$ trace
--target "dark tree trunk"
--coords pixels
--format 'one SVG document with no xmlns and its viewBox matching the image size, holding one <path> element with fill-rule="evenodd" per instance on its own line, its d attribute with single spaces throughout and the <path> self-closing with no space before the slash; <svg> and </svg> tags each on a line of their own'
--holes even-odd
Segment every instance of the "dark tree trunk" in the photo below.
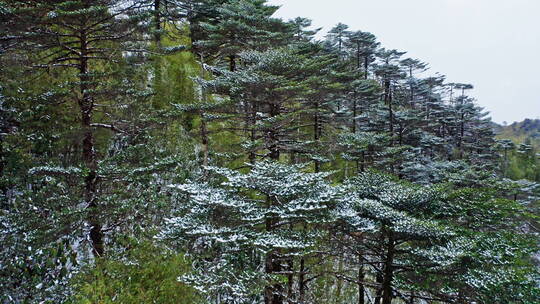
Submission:
<svg viewBox="0 0 540 304">
<path fill-rule="evenodd" d="M 357 115 L 357 94 L 355 91 L 353 98 L 353 114 L 351 132 L 354 134 L 356 134 L 357 128 L 357 123 L 356 119 Z M 356 171 L 357 173 L 361 171 L 360 167 L 361 167 L 360 163 L 358 159 L 356 159 L 355 162 L 356 167 Z"/>
<path fill-rule="evenodd" d="M 380 285 L 381 287 L 378 288 L 374 299 L 374 304 L 381 304 L 382 291 L 383 277 L 382 273 L 378 272 L 376 275 L 376 283 Z"/>
<path fill-rule="evenodd" d="M 283 302 L 282 291 L 283 293 L 283 287 L 279 282 L 274 284 L 266 287 L 264 292 L 265 304 L 282 304 Z M 282 271 L 281 265 L 276 252 L 271 252 L 267 254 L 265 261 L 265 271 L 267 274 L 271 274 Z M 270 231 L 274 230 L 276 219 L 269 216 L 265 221 L 266 231 Z M 267 204 L 268 208 L 275 204 L 275 199 L 267 196 Z"/>
<path fill-rule="evenodd" d="M 409 70 L 410 80 L 410 103 L 412 108 L 414 109 L 414 89 L 412 81 L 413 79 L 413 70 L 411 66 Z"/>
<path fill-rule="evenodd" d="M 283 302 L 282 291 L 283 293 L 283 286 L 279 283 L 277 283 L 266 287 L 264 292 L 265 304 L 282 304 Z M 270 274 L 281 271 L 281 266 L 275 253 L 269 253 L 266 258 L 265 267 L 265 272 Z"/>
<path fill-rule="evenodd" d="M 161 50 L 161 15 L 161 0 L 154 0 L 154 14 L 153 19 L 155 32 L 153 37 L 156 51 L 158 55 Z M 154 76 L 153 80 L 154 84 L 154 89 L 158 96 L 163 93 L 163 73 L 162 71 L 161 56 L 157 55 L 152 58 L 153 62 L 153 66 Z M 159 98 L 154 98 L 153 103 L 155 107 L 159 109 L 162 108 Z"/>
<path fill-rule="evenodd" d="M 189 36 L 191 43 L 190 47 L 192 54 L 196 56 L 200 53 L 204 53 L 198 42 L 204 39 L 203 31 L 200 25 L 201 20 L 201 16 L 199 12 L 195 9 L 194 5 L 195 1 L 186 1 L 185 7 L 186 13 L 186 19 L 189 25 Z"/>
<path fill-rule="evenodd" d="M 155 26 L 154 41 L 158 50 L 161 48 L 161 0 L 154 0 L 154 20 Z"/>
<path fill-rule="evenodd" d="M 279 161 L 280 155 L 280 151 L 278 134 L 278 130 L 271 129 L 267 131 L 266 139 L 266 143 L 269 150 L 269 156 L 272 161 Z M 284 288 L 281 283 L 277 283 L 265 288 L 265 304 L 283 304 L 283 295 Z M 274 251 L 267 254 L 265 264 L 266 273 L 270 274 L 282 271 L 281 263 L 279 257 L 279 252 Z M 275 228 L 275 224 L 280 220 L 274 217 L 268 216 L 265 221 L 266 231 L 273 231 Z M 270 103 L 270 117 L 275 117 L 279 115 L 279 109 L 277 105 Z M 267 196 L 267 207 L 270 208 L 278 202 L 274 197 Z"/>
<path fill-rule="evenodd" d="M 359 260 L 358 277 L 358 304 L 365 304 L 365 298 L 364 300 L 365 290 L 364 283 L 363 283 L 365 276 L 363 264 L 363 258 L 361 254 L 358 255 Z"/>
<path fill-rule="evenodd" d="M 360 71 L 361 65 L 361 59 L 360 48 L 360 44 L 361 43 L 357 42 L 357 48 L 356 57 L 357 65 L 356 67 L 358 71 Z"/>
<path fill-rule="evenodd" d="M 384 102 L 388 105 L 389 117 L 389 129 L 391 141 L 391 145 L 393 145 L 394 125 L 393 111 L 392 96 L 390 89 L 390 80 L 386 80 L 384 84 L 385 92 L 384 97 L 385 95 Z"/>
<path fill-rule="evenodd" d="M 364 73 L 365 71 L 364 79 L 368 80 L 368 72 L 369 64 L 369 60 L 368 56 L 365 56 L 364 59 Z"/>
<path fill-rule="evenodd" d="M 200 133 L 203 152 L 203 166 L 208 166 L 209 156 L 209 145 L 208 134 L 207 123 L 203 113 L 201 111 L 200 116 L 201 121 L 200 126 Z"/>
<path fill-rule="evenodd" d="M 4 152 L 3 147 L 3 135 L 0 134 L 0 177 L 4 176 L 5 165 L 6 165 Z M 0 208 L 8 207 L 7 206 L 7 199 L 8 185 L 1 183 L 0 186 L 0 192 L 3 197 L 4 195 L 4 201 L 3 199 L 1 203 L 0 201 Z M 8 131 L 6 127 L 6 130 L 0 129 L 1 134 L 2 133 L 7 133 Z M 6 204 L 6 206 L 3 205 Z"/>
<path fill-rule="evenodd" d="M 287 263 L 287 271 L 289 272 L 287 280 L 287 295 L 288 303 L 291 304 L 295 303 L 293 296 L 293 292 L 294 292 L 293 288 L 294 284 L 294 262 L 292 258 L 288 258 Z"/>
<path fill-rule="evenodd" d="M 464 123 L 465 114 L 463 113 L 461 114 L 460 131 L 459 147 L 460 159 L 462 159 L 464 155 L 464 149 L 463 144 L 465 128 L 465 121 Z"/>
<path fill-rule="evenodd" d="M 393 232 L 389 231 L 388 230 L 387 235 L 388 239 L 386 256 L 385 258 L 383 272 L 382 298 L 382 304 L 391 304 L 393 296 L 392 289 L 393 273 L 394 269 L 393 268 L 393 264 L 395 252 L 395 243 L 393 235 Z"/>
<path fill-rule="evenodd" d="M 209 134 L 208 129 L 207 122 L 204 116 L 204 111 L 199 109 L 199 115 L 201 120 L 200 127 L 200 131 L 201 141 L 203 152 L 203 166 L 208 166 L 209 162 Z M 207 93 L 203 86 L 201 88 L 201 98 L 203 103 L 207 102 Z M 204 59 L 203 55 L 200 56 L 201 66 L 201 78 L 205 77 L 204 63 Z"/>
<path fill-rule="evenodd" d="M 399 132 L 398 137 L 399 135 L 399 139 L 398 143 L 400 147 L 401 146 L 403 145 L 403 135 L 404 129 L 401 123 L 397 124 L 399 125 Z"/>
<path fill-rule="evenodd" d="M 321 130 L 319 115 L 319 103 L 317 100 L 315 103 L 314 126 L 314 140 L 317 144 L 319 143 Z M 319 172 L 320 170 L 320 164 L 318 160 L 314 161 L 315 168 L 315 172 Z"/>
<path fill-rule="evenodd" d="M 236 56 L 234 55 L 230 55 L 229 58 L 229 70 L 232 72 L 236 71 Z"/>
<path fill-rule="evenodd" d="M 299 285 L 299 304 L 303 304 L 305 299 L 305 293 L 306 287 L 305 282 L 305 260 L 303 256 L 300 260 L 299 275 L 298 283 Z"/>
<path fill-rule="evenodd" d="M 364 172 L 365 170 L 366 155 L 365 151 L 363 151 L 361 152 L 362 158 L 360 166 L 360 172 Z"/>
<path fill-rule="evenodd" d="M 251 143 L 255 142 L 256 138 L 256 111 L 255 104 L 252 102 L 247 101 L 246 104 L 246 118 L 247 116 L 246 125 L 246 130 L 249 130 L 249 134 L 251 142 Z M 254 164 L 256 159 L 256 151 L 255 151 L 252 146 L 249 151 L 248 159 L 251 164 Z"/>
<path fill-rule="evenodd" d="M 353 113 L 352 122 L 351 131 L 353 134 L 356 133 L 357 126 L 356 126 L 357 108 L 356 92 L 355 91 L 353 98 Z"/>
<path fill-rule="evenodd" d="M 102 227 L 99 219 L 99 215 L 97 197 L 97 185 L 98 181 L 97 170 L 97 158 L 95 148 L 95 140 L 91 124 L 94 105 L 93 97 L 89 93 L 90 89 L 89 85 L 90 81 L 88 65 L 88 45 L 86 32 L 82 31 L 80 34 L 80 40 L 81 54 L 79 60 L 79 77 L 80 83 L 79 88 L 81 96 L 78 101 L 81 114 L 81 126 L 83 133 L 82 147 L 83 151 L 83 161 L 88 171 L 87 175 L 84 179 L 84 198 L 89 212 L 90 238 L 92 244 L 93 252 L 96 257 L 102 256 L 104 252 L 104 245 Z"/>
</svg>

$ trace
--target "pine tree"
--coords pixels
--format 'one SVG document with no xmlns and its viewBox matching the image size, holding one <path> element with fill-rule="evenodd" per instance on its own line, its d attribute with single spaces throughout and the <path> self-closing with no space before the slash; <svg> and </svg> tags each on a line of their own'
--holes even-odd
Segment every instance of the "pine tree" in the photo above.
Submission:
<svg viewBox="0 0 540 304">
<path fill-rule="evenodd" d="M 237 58 L 242 51 L 253 50 L 262 51 L 271 47 L 280 45 L 281 41 L 288 39 L 289 33 L 289 29 L 286 24 L 280 20 L 271 17 L 277 9 L 277 6 L 270 6 L 266 4 L 266 0 L 236 0 L 232 1 L 228 1 L 216 8 L 217 14 L 217 22 L 213 20 L 211 23 L 201 23 L 200 26 L 203 31 L 207 33 L 207 39 L 196 42 L 197 47 L 204 50 L 205 57 L 217 57 L 223 60 L 228 60 L 230 71 L 235 71 L 237 64 Z"/>
<path fill-rule="evenodd" d="M 236 302 L 241 303 L 264 299 L 268 303 L 282 303 L 293 300 L 297 294 L 286 290 L 283 279 L 294 280 L 289 274 L 294 270 L 286 267 L 285 262 L 315 250 L 315 244 L 324 235 L 320 229 L 332 216 L 330 212 L 336 192 L 324 180 L 330 173 L 304 173 L 300 171 L 301 166 L 290 166 L 268 161 L 264 161 L 250 165 L 250 172 L 244 174 L 224 168 L 209 168 L 226 179 L 214 185 L 207 183 L 194 182 L 187 184 L 169 186 L 179 192 L 175 199 L 181 207 L 182 215 L 170 219 L 162 234 L 163 238 L 171 239 L 179 244 L 191 244 L 194 256 L 199 260 L 200 267 L 194 276 L 188 276 L 182 279 L 192 283 L 207 295 L 219 298 L 224 302 Z M 313 225 L 311 231 L 297 230 L 305 222 Z M 292 288 L 293 284 L 289 281 L 288 288 Z"/>
<path fill-rule="evenodd" d="M 377 279 L 377 289 L 375 302 L 382 301 L 383 304 L 391 303 L 394 293 L 394 280 L 398 269 L 402 272 L 411 267 L 418 267 L 423 263 L 416 260 L 417 266 L 406 266 L 407 257 L 411 243 L 437 243 L 444 239 L 451 231 L 427 216 L 426 211 L 436 209 L 439 195 L 435 188 L 421 188 L 401 185 L 384 176 L 371 173 L 363 173 L 344 184 L 345 194 L 341 203 L 343 209 L 354 211 L 355 215 L 351 220 L 360 222 L 364 217 L 368 224 L 364 229 L 350 231 L 349 236 L 362 235 L 361 241 L 356 250 L 365 257 L 371 257 L 361 263 L 371 265 Z M 423 212 L 424 216 L 420 217 Z"/>
<path fill-rule="evenodd" d="M 394 129 L 394 110 L 393 91 L 397 81 L 404 76 L 400 66 L 396 63 L 405 52 L 399 52 L 396 50 L 386 50 L 382 49 L 378 55 L 381 61 L 381 62 L 377 67 L 375 72 L 380 78 L 384 90 L 382 98 L 385 104 L 388 108 L 388 128 L 391 139 L 391 145 L 393 145 Z"/>
<path fill-rule="evenodd" d="M 350 56 L 354 58 L 356 69 L 360 70 L 361 66 L 363 69 L 364 79 L 367 79 L 369 75 L 369 70 L 370 64 L 375 61 L 375 55 L 380 43 L 376 41 L 376 37 L 372 34 L 368 32 L 356 31 L 348 33 L 347 45 L 350 50 Z"/>
<path fill-rule="evenodd" d="M 329 47 L 335 48 L 337 56 L 341 59 L 345 56 L 345 43 L 347 35 L 349 35 L 348 26 L 342 23 L 339 23 L 331 29 L 328 33 L 326 37 Z"/>
<path fill-rule="evenodd" d="M 295 40 L 298 42 L 310 42 L 313 38 L 322 28 L 318 28 L 313 30 L 306 29 L 312 25 L 312 21 L 306 18 L 298 17 L 288 22 L 290 25 L 293 36 L 293 40 Z"/>
<path fill-rule="evenodd" d="M 279 160 L 285 152 L 289 154 L 296 150 L 297 144 L 293 133 L 299 128 L 296 114 L 300 111 L 299 104 L 302 94 L 305 89 L 302 83 L 302 75 L 297 73 L 303 69 L 302 58 L 295 54 L 293 50 L 281 49 L 262 52 L 245 52 L 240 55 L 243 65 L 236 72 L 221 71 L 221 76 L 209 83 L 217 88 L 217 93 L 228 93 L 231 99 L 236 103 L 234 115 L 230 117 L 230 130 L 239 131 L 244 136 L 247 158 L 252 164 L 257 158 Z"/>
</svg>

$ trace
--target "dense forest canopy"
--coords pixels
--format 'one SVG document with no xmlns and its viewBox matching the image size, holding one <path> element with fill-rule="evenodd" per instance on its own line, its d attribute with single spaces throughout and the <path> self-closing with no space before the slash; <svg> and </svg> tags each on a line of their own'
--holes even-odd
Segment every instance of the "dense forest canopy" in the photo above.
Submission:
<svg viewBox="0 0 540 304">
<path fill-rule="evenodd" d="M 441 74 L 428 75 L 429 64 L 381 44 L 373 34 L 339 23 L 320 40 L 310 20 L 301 17 L 286 21 L 272 16 L 279 9 L 263 0 L 0 0 L 0 301 L 4 303 L 361 303 L 537 303 L 540 298 L 539 243 L 540 160 L 536 136 L 510 138 L 468 94 L 475 87 L 465 83 L 448 83 Z M 532 127 L 534 121 L 512 125 L 514 130 Z"/>
</svg>

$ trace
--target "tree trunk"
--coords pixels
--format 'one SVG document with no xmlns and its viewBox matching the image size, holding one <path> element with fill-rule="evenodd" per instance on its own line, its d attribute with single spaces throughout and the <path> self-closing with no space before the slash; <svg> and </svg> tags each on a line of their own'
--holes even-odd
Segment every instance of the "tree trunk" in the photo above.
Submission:
<svg viewBox="0 0 540 304">
<path fill-rule="evenodd" d="M 289 272 L 287 280 L 287 299 L 289 304 L 291 304 L 295 303 L 293 296 L 294 276 L 294 262 L 292 258 L 288 258 L 287 263 L 287 271 Z"/>
<path fill-rule="evenodd" d="M 154 0 L 154 20 L 155 26 L 154 41 L 156 45 L 156 46 L 159 50 L 161 47 L 161 0 Z"/>
<path fill-rule="evenodd" d="M 382 304 L 391 304 L 393 296 L 392 292 L 393 270 L 393 264 L 395 252 L 395 244 L 393 236 L 393 232 L 389 231 L 387 233 L 388 238 L 387 249 L 384 265 L 383 272 L 382 299 Z"/>
<path fill-rule="evenodd" d="M 236 69 L 236 56 L 234 55 L 230 55 L 229 58 L 229 71 L 234 72 Z"/>
<path fill-rule="evenodd" d="M 364 79 L 368 80 L 368 72 L 369 64 L 369 60 L 368 56 L 365 56 L 364 59 L 364 73 L 365 71 Z"/>
<path fill-rule="evenodd" d="M 203 166 L 208 166 L 209 162 L 209 141 L 207 121 L 205 119 L 203 110 L 199 110 L 199 115 L 201 120 L 200 125 L 200 131 L 201 141 L 203 152 Z M 204 63 L 204 58 L 202 54 L 200 55 L 201 67 L 201 71 L 200 75 L 203 80 L 205 76 Z M 205 104 L 207 101 L 207 94 L 205 89 L 201 86 L 201 101 Z"/>
<path fill-rule="evenodd" d="M 98 181 L 97 170 L 97 158 L 95 148 L 95 141 L 92 126 L 91 127 L 94 104 L 93 97 L 89 94 L 90 89 L 89 84 L 90 81 L 88 65 L 88 50 L 87 37 L 85 32 L 80 32 L 80 38 L 81 54 L 79 58 L 79 79 L 80 83 L 79 88 L 80 92 L 80 96 L 78 101 L 81 113 L 81 127 L 83 132 L 82 151 L 83 161 L 88 171 L 87 175 L 84 179 L 84 199 L 86 203 L 89 214 L 88 222 L 90 226 L 90 238 L 92 245 L 94 256 L 98 257 L 103 255 L 104 251 L 104 245 L 102 228 L 100 223 L 97 199 L 97 185 Z"/>
<path fill-rule="evenodd" d="M 376 275 L 376 283 L 380 284 L 382 286 L 377 289 L 376 294 L 374 300 L 374 304 L 381 304 L 382 288 L 383 281 L 383 277 L 382 273 L 378 272 Z"/>
<path fill-rule="evenodd" d="M 280 155 L 279 140 L 277 130 L 272 129 L 268 131 L 266 139 L 266 144 L 269 151 L 269 156 L 272 161 L 279 161 Z M 284 289 L 281 283 L 276 283 L 265 288 L 265 304 L 283 304 L 283 298 L 282 294 Z M 265 264 L 266 273 L 270 274 L 282 271 L 281 263 L 278 256 L 278 252 L 274 251 L 267 254 Z M 266 231 L 273 231 L 275 224 L 279 219 L 272 217 L 267 217 L 265 221 Z M 270 116 L 275 117 L 279 115 L 279 110 L 277 106 L 273 104 L 270 104 Z M 275 198 L 268 196 L 267 199 L 267 207 L 270 208 L 277 203 Z"/>
<path fill-rule="evenodd" d="M 335 278 L 337 279 L 336 286 L 336 300 L 339 302 L 342 295 L 343 284 L 343 280 L 342 280 L 338 277 Z M 339 274 L 343 272 L 344 264 L 344 258 L 340 256 L 338 256 L 337 259 L 338 268 L 337 269 L 337 273 L 339 273 Z M 342 252 L 343 249 L 341 248 L 340 247 L 339 252 Z"/>
<path fill-rule="evenodd" d="M 351 131 L 354 135 L 356 132 L 357 126 L 356 126 L 357 108 L 357 103 L 356 96 L 357 94 L 355 90 L 353 98 L 353 113 L 352 122 Z"/>
<path fill-rule="evenodd" d="M 459 149 L 460 151 L 460 159 L 462 159 L 464 155 L 464 150 L 463 145 L 465 125 L 464 119 L 465 115 L 464 113 L 461 114 L 460 131 Z"/>
<path fill-rule="evenodd" d="M 153 56 L 152 61 L 154 75 L 153 80 L 154 91 L 156 92 L 156 96 L 153 99 L 153 104 L 156 109 L 163 109 L 163 104 L 160 98 L 164 92 L 163 91 L 163 81 L 162 60 L 159 54 L 161 50 L 161 13 L 161 0 L 154 0 L 154 14 L 153 18 L 154 26 L 154 40 L 155 48 L 157 55 Z"/>
<path fill-rule="evenodd" d="M 305 288 L 306 290 L 305 281 L 305 260 L 303 256 L 300 260 L 299 277 L 298 281 L 299 287 L 299 304 L 303 304 L 305 299 Z M 308 227 L 304 226 L 305 230 Z"/>
<path fill-rule="evenodd" d="M 362 159 L 360 166 L 360 172 L 364 172 L 365 170 L 366 155 L 365 151 L 361 151 Z"/>
<path fill-rule="evenodd" d="M 256 111 L 255 104 L 252 102 L 247 101 L 246 104 L 246 118 L 247 116 L 246 125 L 246 129 L 249 130 L 249 134 L 251 143 L 252 144 L 255 142 L 256 138 Z M 250 163 L 254 165 L 256 158 L 256 152 L 253 148 L 250 148 L 248 158 Z"/>
<path fill-rule="evenodd" d="M 283 287 L 280 283 L 276 283 L 266 287 L 264 292 L 265 304 L 282 304 L 283 302 L 282 291 L 283 293 Z M 269 252 L 266 257 L 265 262 L 265 273 L 270 274 L 281 271 L 281 265 L 275 252 Z M 266 231 L 272 231 L 274 228 L 275 219 L 270 217 L 265 220 Z M 269 209 L 276 201 L 270 197 L 267 197 L 267 204 Z"/>
<path fill-rule="evenodd" d="M 415 109 L 414 104 L 414 92 L 413 81 L 413 71 L 412 67 L 409 68 L 410 84 L 410 100 L 411 108 Z"/>
<path fill-rule="evenodd" d="M 385 89 L 385 102 L 388 106 L 389 116 L 389 124 L 390 140 L 391 146 L 393 146 L 394 126 L 393 109 L 392 100 L 392 96 L 390 90 L 390 80 L 386 80 L 384 85 Z"/>
<path fill-rule="evenodd" d="M 361 62 L 360 47 L 360 42 L 357 42 L 357 50 L 356 54 L 357 64 L 356 69 L 357 67 L 357 71 L 360 71 L 361 66 Z"/>
<path fill-rule="evenodd" d="M 321 131 L 319 115 L 319 103 L 317 100 L 315 103 L 314 126 L 314 140 L 318 145 L 320 138 L 320 131 Z M 314 160 L 315 167 L 315 171 L 316 173 L 320 171 L 320 164 L 318 160 Z"/>
<path fill-rule="evenodd" d="M 363 283 L 365 276 L 363 264 L 363 258 L 361 254 L 359 254 L 358 257 L 359 262 L 358 275 L 358 304 L 365 304 L 365 297 L 364 299 L 365 293 L 365 288 Z"/>
<path fill-rule="evenodd" d="M 0 134 L 0 177 L 4 177 L 5 163 L 6 165 L 3 147 L 3 136 L 4 135 Z M 0 185 L 0 193 L 4 198 L 5 199 L 0 202 L 0 208 L 8 207 L 7 206 L 7 197 L 8 187 L 6 184 L 2 183 Z M 0 133 L 8 133 L 7 127 L 6 130 L 0 129 Z M 3 205 L 6 204 L 6 206 Z"/>
<path fill-rule="evenodd" d="M 356 134 L 357 128 L 357 124 L 356 120 L 357 114 L 357 94 L 355 90 L 353 98 L 353 114 L 351 132 L 354 134 Z M 358 159 L 355 160 L 356 169 L 356 173 L 360 172 L 360 163 Z"/>
<path fill-rule="evenodd" d="M 201 112 L 200 115 L 201 122 L 200 125 L 200 133 L 203 152 L 203 166 L 208 166 L 209 162 L 209 143 L 208 136 L 207 123 L 205 118 L 204 117 L 204 113 Z"/>
<path fill-rule="evenodd" d="M 398 142 L 399 146 L 402 146 L 403 144 L 403 135 L 404 129 L 401 123 L 397 124 L 399 125 L 399 132 L 398 136 L 399 141 Z"/>
</svg>

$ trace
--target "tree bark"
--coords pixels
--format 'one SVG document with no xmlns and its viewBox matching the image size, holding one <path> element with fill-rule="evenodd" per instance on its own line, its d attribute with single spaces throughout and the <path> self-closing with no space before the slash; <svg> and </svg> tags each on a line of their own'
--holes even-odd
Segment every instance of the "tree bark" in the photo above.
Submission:
<svg viewBox="0 0 540 304">
<path fill-rule="evenodd" d="M 356 67 L 359 72 L 361 67 L 361 63 L 360 46 L 360 42 L 357 42 L 357 50 L 356 55 L 357 65 Z"/>
<path fill-rule="evenodd" d="M 153 85 L 157 96 L 153 100 L 153 104 L 155 108 L 159 109 L 163 107 L 159 100 L 160 95 L 163 94 L 163 78 L 162 63 L 161 56 L 158 54 L 161 50 L 161 11 L 161 0 L 154 0 L 154 14 L 153 18 L 154 26 L 154 38 L 155 49 L 158 55 L 152 57 L 153 65 L 153 70 L 154 74 L 153 81 Z"/>
<path fill-rule="evenodd" d="M 378 272 L 376 275 L 376 283 L 380 284 L 382 286 L 377 289 L 376 294 L 374 300 L 374 304 L 379 304 L 381 303 L 382 291 L 383 276 L 382 273 Z"/>
<path fill-rule="evenodd" d="M 208 134 L 207 123 L 203 113 L 201 111 L 200 116 L 201 121 L 200 126 L 200 130 L 201 140 L 203 152 L 203 166 L 208 166 L 209 162 L 209 145 Z"/>
<path fill-rule="evenodd" d="M 293 292 L 294 292 L 293 288 L 294 284 L 294 262 L 292 258 L 288 258 L 287 261 L 287 271 L 289 272 L 287 280 L 287 299 L 289 304 L 291 304 L 295 303 L 293 296 Z"/>
<path fill-rule="evenodd" d="M 208 129 L 207 122 L 204 116 L 204 111 L 199 109 L 199 115 L 201 120 L 200 125 L 200 131 L 201 141 L 203 152 L 203 166 L 208 166 L 209 162 L 209 142 Z M 205 78 L 204 62 L 204 58 L 202 54 L 200 55 L 201 67 L 201 78 Z M 205 89 L 201 86 L 201 98 L 203 103 L 207 103 L 207 94 Z"/>
<path fill-rule="evenodd" d="M 321 129 L 319 115 L 319 103 L 318 99 L 315 103 L 314 123 L 314 138 L 313 136 L 314 141 L 318 144 L 320 139 L 320 135 Z M 314 170 L 316 173 L 320 171 L 320 164 L 318 160 L 314 160 L 314 166 L 315 166 Z"/>
<path fill-rule="evenodd" d="M 365 304 L 365 297 L 364 299 L 365 293 L 365 288 L 363 283 L 365 276 L 363 264 L 363 258 L 361 254 L 358 254 L 359 267 L 358 270 L 358 304 Z"/>
<path fill-rule="evenodd" d="M 368 78 L 369 59 L 368 56 L 365 56 L 364 59 L 364 70 L 365 74 L 364 75 L 364 79 L 367 80 Z"/>
<path fill-rule="evenodd" d="M 161 0 L 154 0 L 154 19 L 155 27 L 154 40 L 157 48 L 160 49 L 161 47 Z"/>
<path fill-rule="evenodd" d="M 388 231 L 387 234 L 388 239 L 387 246 L 387 250 L 384 265 L 383 274 L 382 297 L 382 304 L 391 304 L 393 296 L 392 292 L 393 270 L 393 264 L 395 252 L 395 243 L 392 231 Z"/>
<path fill-rule="evenodd" d="M 274 284 L 266 287 L 264 292 L 265 304 L 282 304 L 283 302 L 282 291 L 283 293 L 283 287 L 279 282 Z M 265 273 L 270 274 L 281 271 L 281 265 L 278 259 L 276 252 L 269 252 L 265 259 Z M 268 217 L 265 221 L 266 231 L 270 231 L 274 230 L 275 218 Z M 267 196 L 267 205 L 269 209 L 276 201 L 272 198 Z"/>
<path fill-rule="evenodd" d="M 230 55 L 229 58 L 229 71 L 233 72 L 236 71 L 236 56 L 234 55 Z"/>
<path fill-rule="evenodd" d="M 99 215 L 97 199 L 97 186 L 98 182 L 97 169 L 97 158 L 95 148 L 95 142 L 92 125 L 91 127 L 94 104 L 93 97 L 89 94 L 90 89 L 89 84 L 90 81 L 88 63 L 88 45 L 86 32 L 80 31 L 80 43 L 81 51 L 79 59 L 79 84 L 80 96 L 78 101 L 81 114 L 81 127 L 83 132 L 82 151 L 83 161 L 88 171 L 84 179 L 84 199 L 86 203 L 89 214 L 88 222 L 90 226 L 90 238 L 92 245 L 94 256 L 98 257 L 103 255 L 104 251 L 104 245 L 102 227 L 99 219 Z"/>
<path fill-rule="evenodd" d="M 305 299 L 305 292 L 306 288 L 305 281 L 305 260 L 303 256 L 300 260 L 299 275 L 298 281 L 299 287 L 299 304 L 303 304 Z"/>
<path fill-rule="evenodd" d="M 266 138 L 267 146 L 269 150 L 269 156 L 272 161 L 279 161 L 280 155 L 278 131 L 270 128 L 267 133 Z M 283 304 L 283 298 L 282 294 L 284 289 L 281 283 L 277 283 L 265 288 L 265 304 Z M 271 274 L 282 270 L 281 263 L 278 256 L 279 252 L 273 251 L 267 254 L 265 264 L 265 269 L 267 274 Z M 273 231 L 275 223 L 279 220 L 273 217 L 267 217 L 265 221 L 266 231 Z M 275 117 L 279 115 L 279 111 L 278 107 L 270 102 L 270 116 Z M 270 208 L 278 202 L 274 197 L 267 196 L 267 207 Z"/>
<path fill-rule="evenodd" d="M 390 89 L 390 80 L 385 80 L 384 86 L 385 88 L 385 102 L 388 106 L 389 116 L 389 126 L 390 138 L 391 146 L 393 145 L 394 127 L 394 117 L 393 110 L 392 97 Z"/>
</svg>

